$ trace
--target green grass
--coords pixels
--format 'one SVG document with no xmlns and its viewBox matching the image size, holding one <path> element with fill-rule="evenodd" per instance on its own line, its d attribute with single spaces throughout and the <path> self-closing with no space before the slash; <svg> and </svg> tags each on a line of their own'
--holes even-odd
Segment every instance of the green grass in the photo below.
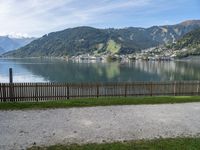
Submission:
<svg viewBox="0 0 200 150">
<path fill-rule="evenodd" d="M 111 52 L 113 54 L 118 53 L 121 47 L 121 45 L 117 43 L 113 40 L 109 40 L 107 44 L 107 51 Z"/>
<path fill-rule="evenodd" d="M 80 107 L 100 106 L 120 105 L 131 105 L 150 104 L 157 104 L 176 103 L 196 102 L 200 102 L 200 96 L 170 96 L 172 97 L 166 96 L 158 97 L 126 97 L 128 98 L 122 97 L 113 97 L 109 98 L 105 97 L 99 98 L 93 98 L 75 99 L 55 101 L 39 102 L 26 102 L 0 103 L 0 110 L 19 109 L 37 109 L 56 108 L 61 108 Z"/>
<path fill-rule="evenodd" d="M 199 150 L 200 148 L 200 138 L 177 138 L 175 139 L 159 139 L 146 141 L 144 140 L 138 141 L 120 142 L 110 143 L 96 144 L 76 145 L 57 145 L 46 147 L 34 147 L 27 149 L 30 150 Z"/>
</svg>

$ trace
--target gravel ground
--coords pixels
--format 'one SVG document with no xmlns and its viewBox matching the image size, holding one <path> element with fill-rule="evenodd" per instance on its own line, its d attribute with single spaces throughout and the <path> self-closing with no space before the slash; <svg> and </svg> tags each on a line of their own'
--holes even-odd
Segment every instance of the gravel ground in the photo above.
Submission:
<svg viewBox="0 0 200 150">
<path fill-rule="evenodd" d="M 144 139 L 149 139 L 162 137 L 164 138 L 168 137 L 187 136 L 200 136 L 200 103 L 188 103 L 184 104 L 175 104 L 153 105 L 142 105 L 116 106 L 96 107 L 82 108 L 60 109 L 38 110 L 10 111 L 0 111 L 0 149 L 24 149 L 33 145 L 49 145 L 61 143 L 67 144 L 70 143 L 85 143 L 89 142 L 96 143 L 127 140 Z"/>
</svg>

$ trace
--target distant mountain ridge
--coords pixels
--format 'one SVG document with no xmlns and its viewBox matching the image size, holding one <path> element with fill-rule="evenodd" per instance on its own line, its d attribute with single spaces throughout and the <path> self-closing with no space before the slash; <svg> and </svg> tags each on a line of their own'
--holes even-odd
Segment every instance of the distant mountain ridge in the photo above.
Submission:
<svg viewBox="0 0 200 150">
<path fill-rule="evenodd" d="M 83 26 L 83 27 L 70 28 L 62 31 L 54 32 L 48 34 L 38 39 L 33 41 L 29 44 L 15 51 L 9 52 L 3 55 L 5 56 L 14 57 L 30 57 L 53 56 L 70 56 L 87 53 L 98 54 L 98 53 L 127 54 L 142 50 L 148 48 L 168 43 L 172 43 L 175 42 L 189 32 L 198 28 L 200 28 L 200 20 L 189 20 L 175 25 L 155 26 L 148 28 L 140 28 L 132 27 L 120 29 L 112 29 L 114 28 L 106 29 L 98 29 L 90 27 Z"/>
<path fill-rule="evenodd" d="M 195 25 L 200 25 L 200 21 L 198 20 L 186 20 L 188 21 L 184 21 L 179 24 L 176 25 L 180 25 L 187 26 L 192 25 L 197 26 Z"/>
<path fill-rule="evenodd" d="M 0 54 L 4 52 L 6 52 L 17 49 L 26 45 L 30 43 L 31 42 L 37 38 L 24 38 L 26 37 L 18 38 L 14 38 L 7 36 L 0 36 Z"/>
</svg>

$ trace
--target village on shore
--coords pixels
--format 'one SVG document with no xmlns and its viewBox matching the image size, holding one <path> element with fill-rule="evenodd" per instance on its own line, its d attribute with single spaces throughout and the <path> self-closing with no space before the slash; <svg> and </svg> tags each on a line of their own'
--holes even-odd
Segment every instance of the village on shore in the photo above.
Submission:
<svg viewBox="0 0 200 150">
<path fill-rule="evenodd" d="M 162 51 L 164 50 L 161 48 L 149 48 L 151 49 L 147 49 L 140 51 L 142 52 L 138 52 L 131 54 L 114 54 L 108 53 L 96 54 L 92 54 L 86 53 L 88 54 L 83 54 L 75 56 L 67 57 L 62 57 L 67 60 L 71 60 L 75 62 L 82 62 L 86 61 L 93 62 L 103 62 L 116 61 L 127 62 L 139 60 L 148 61 L 171 61 L 175 59 L 176 59 L 176 52 L 173 52 L 169 50 Z"/>
</svg>

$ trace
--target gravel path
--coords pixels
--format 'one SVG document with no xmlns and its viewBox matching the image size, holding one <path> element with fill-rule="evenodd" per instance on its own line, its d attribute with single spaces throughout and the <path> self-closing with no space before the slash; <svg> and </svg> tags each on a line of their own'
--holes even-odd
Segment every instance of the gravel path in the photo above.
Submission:
<svg viewBox="0 0 200 150">
<path fill-rule="evenodd" d="M 60 109 L 38 110 L 14 111 L 0 111 L 0 149 L 24 149 L 33 145 L 50 145 L 60 143 L 75 143 L 98 142 L 104 142 L 141 139 L 149 139 L 161 137 L 191 136 L 200 136 L 200 103 L 188 103 L 184 104 L 173 104 L 156 105 L 118 106 L 96 107 L 82 108 Z"/>
</svg>

